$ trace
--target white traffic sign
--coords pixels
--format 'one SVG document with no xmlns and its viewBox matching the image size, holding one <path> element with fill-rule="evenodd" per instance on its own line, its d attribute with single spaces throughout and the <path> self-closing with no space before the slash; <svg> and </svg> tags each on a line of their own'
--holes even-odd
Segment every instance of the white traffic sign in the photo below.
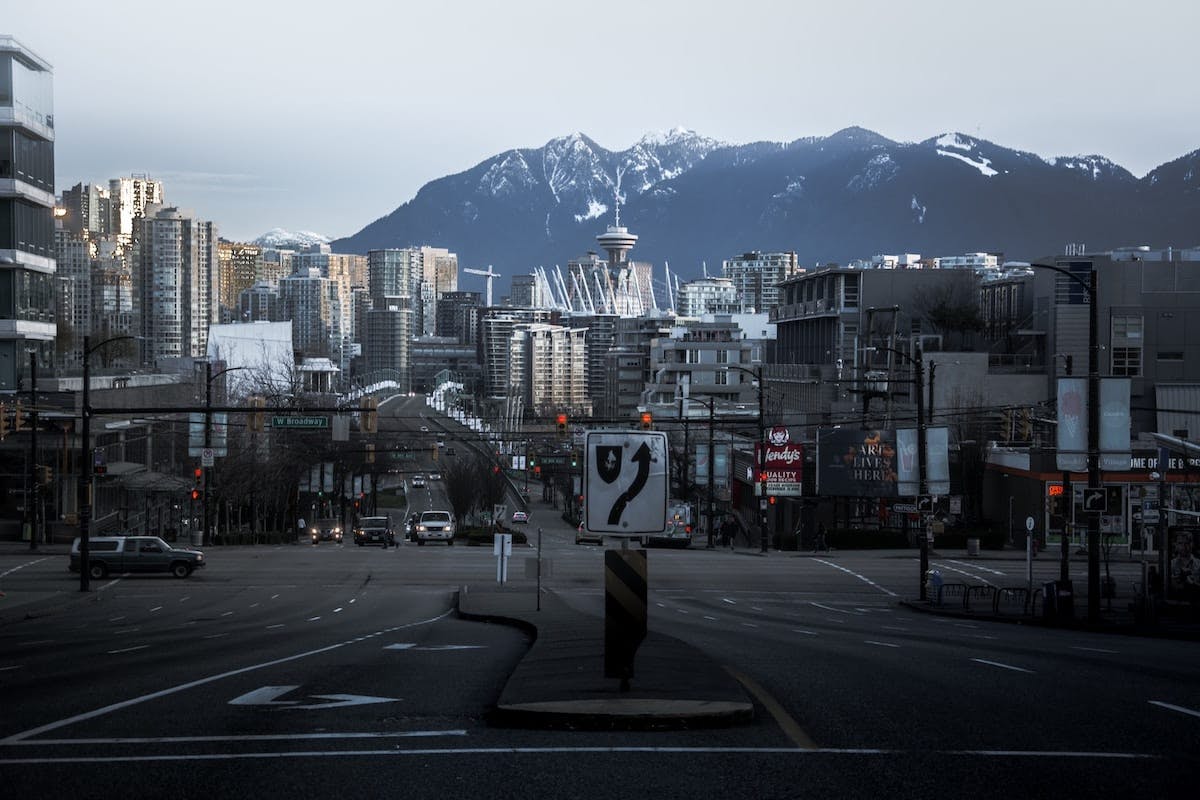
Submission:
<svg viewBox="0 0 1200 800">
<path fill-rule="evenodd" d="M 1034 530 L 1035 524 L 1035 520 L 1033 516 L 1027 516 L 1025 523 L 1026 529 L 1031 532 Z"/>
<path fill-rule="evenodd" d="M 667 521 L 669 458 L 666 434 L 662 432 L 620 430 L 616 431 L 592 431 L 587 434 L 585 451 L 584 490 L 586 508 L 585 527 L 590 532 L 601 532 L 611 537 L 634 536 L 663 531 Z"/>
<path fill-rule="evenodd" d="M 202 467 L 213 467 L 215 463 L 215 453 L 214 448 L 201 448 L 201 462 Z"/>
</svg>

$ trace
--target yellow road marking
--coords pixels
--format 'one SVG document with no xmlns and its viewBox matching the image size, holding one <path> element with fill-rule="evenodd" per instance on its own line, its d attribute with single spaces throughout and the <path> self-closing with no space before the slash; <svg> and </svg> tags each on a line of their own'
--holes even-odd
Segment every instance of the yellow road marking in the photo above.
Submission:
<svg viewBox="0 0 1200 800">
<path fill-rule="evenodd" d="M 725 665 L 724 669 L 740 683 L 764 706 L 791 741 L 800 749 L 819 749 L 817 745 L 783 707 L 767 691 L 751 678 L 732 667 Z"/>
</svg>

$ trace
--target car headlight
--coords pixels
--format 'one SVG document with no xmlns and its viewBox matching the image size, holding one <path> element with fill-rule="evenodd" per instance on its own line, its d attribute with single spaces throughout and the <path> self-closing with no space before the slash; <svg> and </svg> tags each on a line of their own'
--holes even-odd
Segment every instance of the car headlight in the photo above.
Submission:
<svg viewBox="0 0 1200 800">
<path fill-rule="evenodd" d="M 311 531 L 312 534 L 317 534 L 318 532 L 319 531 L 315 528 L 311 529 Z"/>
<path fill-rule="evenodd" d="M 204 557 L 203 554 L 198 554 L 196 558 L 197 561 L 200 562 L 204 561 Z"/>
</svg>

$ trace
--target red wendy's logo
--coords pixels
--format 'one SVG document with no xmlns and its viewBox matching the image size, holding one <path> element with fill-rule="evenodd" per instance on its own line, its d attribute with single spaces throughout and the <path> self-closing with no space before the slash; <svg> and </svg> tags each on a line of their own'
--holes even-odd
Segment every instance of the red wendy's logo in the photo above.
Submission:
<svg viewBox="0 0 1200 800">
<path fill-rule="evenodd" d="M 788 444 L 790 441 L 790 434 L 789 429 L 785 426 L 773 426 L 768 435 L 768 440 L 771 445 L 778 447 Z"/>
</svg>

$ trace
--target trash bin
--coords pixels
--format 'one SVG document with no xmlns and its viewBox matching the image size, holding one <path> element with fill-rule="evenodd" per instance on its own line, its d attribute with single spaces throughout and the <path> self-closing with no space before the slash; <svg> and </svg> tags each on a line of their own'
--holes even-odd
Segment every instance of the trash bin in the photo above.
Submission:
<svg viewBox="0 0 1200 800">
<path fill-rule="evenodd" d="M 967 548 L 967 556 L 975 556 L 979 555 L 980 545 L 980 538 L 969 538 L 966 540 Z"/>
<path fill-rule="evenodd" d="M 925 580 L 928 599 L 935 603 L 940 603 L 940 590 L 943 584 L 943 579 L 940 570 L 933 569 L 926 571 Z"/>
</svg>

